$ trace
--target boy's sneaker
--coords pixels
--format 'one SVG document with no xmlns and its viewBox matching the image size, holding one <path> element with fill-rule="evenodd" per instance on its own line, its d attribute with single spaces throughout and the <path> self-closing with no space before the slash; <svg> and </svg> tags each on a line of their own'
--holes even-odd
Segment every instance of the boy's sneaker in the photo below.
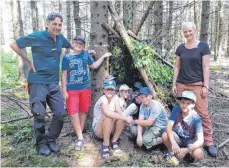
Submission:
<svg viewBox="0 0 229 168">
<path fill-rule="evenodd" d="M 170 165 L 174 166 L 178 166 L 179 165 L 179 161 L 175 156 L 173 152 L 170 152 L 166 154 L 165 158 Z"/>
</svg>

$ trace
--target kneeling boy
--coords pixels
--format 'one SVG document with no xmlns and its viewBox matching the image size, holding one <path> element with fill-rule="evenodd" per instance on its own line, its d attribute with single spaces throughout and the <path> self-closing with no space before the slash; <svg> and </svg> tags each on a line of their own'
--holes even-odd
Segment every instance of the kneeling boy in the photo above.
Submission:
<svg viewBox="0 0 229 168">
<path fill-rule="evenodd" d="M 139 91 L 140 96 L 142 104 L 141 103 L 140 109 L 139 116 L 138 120 L 133 120 L 132 125 L 133 123 L 133 125 L 129 127 L 130 135 L 133 138 L 137 137 L 137 145 L 141 147 L 143 145 L 148 149 L 152 147 L 162 143 L 162 141 L 161 136 L 164 131 L 166 127 L 167 121 L 167 115 L 166 111 L 162 105 L 162 104 L 157 101 L 153 99 L 152 100 L 153 96 L 152 93 L 148 87 L 142 87 Z"/>
<path fill-rule="evenodd" d="M 163 142 L 167 147 L 170 153 L 171 152 L 172 152 L 176 155 L 172 157 L 178 156 L 176 157 L 181 158 L 182 158 L 187 154 L 189 153 L 194 159 L 198 160 L 202 160 L 204 156 L 203 152 L 201 148 L 203 144 L 204 140 L 202 125 L 201 119 L 194 109 L 195 103 L 196 101 L 196 97 L 194 93 L 190 91 L 183 91 L 178 99 L 180 100 L 179 106 L 175 106 L 173 109 L 166 128 L 166 132 L 164 132 L 162 136 Z"/>
</svg>

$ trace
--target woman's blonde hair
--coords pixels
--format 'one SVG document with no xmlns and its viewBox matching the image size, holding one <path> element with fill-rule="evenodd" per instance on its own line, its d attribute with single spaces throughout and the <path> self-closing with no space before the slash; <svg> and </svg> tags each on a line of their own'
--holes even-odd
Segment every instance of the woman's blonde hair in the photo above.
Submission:
<svg viewBox="0 0 229 168">
<path fill-rule="evenodd" d="M 184 30 L 184 28 L 188 27 L 192 27 L 195 31 L 196 30 L 196 26 L 194 22 L 184 22 L 182 25 L 182 30 Z"/>
</svg>

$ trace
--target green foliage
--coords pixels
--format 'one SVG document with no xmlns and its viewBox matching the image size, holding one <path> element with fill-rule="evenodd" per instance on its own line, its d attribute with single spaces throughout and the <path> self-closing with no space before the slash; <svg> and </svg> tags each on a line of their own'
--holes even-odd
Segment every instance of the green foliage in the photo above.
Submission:
<svg viewBox="0 0 229 168">
<path fill-rule="evenodd" d="M 18 70 L 17 66 L 18 60 L 17 62 L 17 57 L 14 56 L 10 53 L 6 53 L 1 51 L 1 87 L 4 88 L 13 88 L 20 85 L 20 83 L 18 81 Z"/>
<path fill-rule="evenodd" d="M 4 167 L 32 167 L 30 166 L 39 167 L 68 167 L 68 164 L 64 161 L 61 158 L 52 156 L 53 157 L 45 157 L 38 154 L 36 150 L 34 145 L 34 141 L 25 141 L 21 143 L 16 147 L 14 147 L 10 146 L 10 141 L 6 138 L 1 138 L 2 144 L 3 146 L 4 144 L 4 148 L 1 149 L 2 159 L 1 166 Z"/>
<path fill-rule="evenodd" d="M 149 76 L 153 79 L 156 84 L 163 86 L 169 86 L 172 80 L 173 76 L 173 70 L 169 67 L 163 64 L 158 60 L 157 60 L 155 56 L 155 52 L 152 48 L 151 46 L 143 44 L 139 42 L 133 40 L 132 42 L 134 45 L 134 49 L 131 53 L 134 59 L 135 65 L 138 68 L 144 68 Z"/>
<path fill-rule="evenodd" d="M 2 136 L 8 136 L 12 135 L 13 137 L 13 141 L 17 143 L 24 142 L 22 141 L 27 141 L 32 139 L 32 128 L 33 130 L 32 123 L 29 121 L 23 122 L 18 122 L 10 124 L 3 124 L 0 126 L 1 130 Z"/>
</svg>

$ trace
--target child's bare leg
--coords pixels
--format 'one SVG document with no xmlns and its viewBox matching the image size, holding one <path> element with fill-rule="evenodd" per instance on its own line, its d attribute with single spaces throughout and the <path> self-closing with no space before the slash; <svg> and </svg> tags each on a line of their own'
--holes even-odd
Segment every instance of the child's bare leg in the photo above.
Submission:
<svg viewBox="0 0 229 168">
<path fill-rule="evenodd" d="M 83 133 L 85 121 L 86 119 L 87 113 L 83 112 L 80 112 L 79 114 L 79 118 L 82 131 Z"/>
<path fill-rule="evenodd" d="M 109 146 L 110 140 L 110 136 L 113 128 L 114 122 L 114 120 L 110 118 L 104 116 L 104 117 L 101 118 L 96 125 L 96 135 L 103 138 L 103 143 L 105 146 Z"/>
<path fill-rule="evenodd" d="M 75 114 L 70 115 L 70 118 L 74 129 L 77 135 L 78 139 L 82 139 L 83 138 L 81 126 L 79 117 L 79 113 L 75 113 Z"/>
<path fill-rule="evenodd" d="M 191 155 L 195 158 L 194 159 L 198 160 L 202 160 L 204 158 L 204 154 L 202 150 L 200 149 L 202 148 L 198 148 L 194 150 Z"/>
<path fill-rule="evenodd" d="M 122 132 L 125 127 L 125 122 L 121 120 L 117 120 L 115 124 L 115 128 L 114 133 L 112 140 L 112 142 L 117 142 L 117 141 L 119 138 Z"/>
<path fill-rule="evenodd" d="M 172 146 L 168 136 L 166 132 L 165 131 L 162 135 L 162 140 L 163 144 L 167 147 L 169 152 L 172 152 Z"/>
</svg>

